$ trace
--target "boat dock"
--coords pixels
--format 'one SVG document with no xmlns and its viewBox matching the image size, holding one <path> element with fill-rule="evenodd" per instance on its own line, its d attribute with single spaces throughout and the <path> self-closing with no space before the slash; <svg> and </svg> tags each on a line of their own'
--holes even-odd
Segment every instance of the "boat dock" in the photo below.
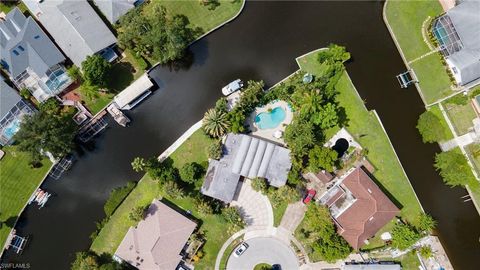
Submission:
<svg viewBox="0 0 480 270">
<path fill-rule="evenodd" d="M 124 127 L 125 127 L 130 123 L 130 119 L 114 104 L 112 103 L 107 107 L 107 111 L 114 119 L 118 124 Z"/>
<path fill-rule="evenodd" d="M 28 202 L 28 204 L 30 204 L 34 202 L 39 206 L 39 209 L 43 208 L 48 200 L 51 196 L 51 194 L 45 191 L 40 188 L 38 188 L 36 192 L 32 195 Z"/>
<path fill-rule="evenodd" d="M 16 230 L 14 228 L 9 235 L 7 239 L 7 244 L 5 248 L 7 250 L 10 248 L 12 248 L 15 253 L 19 254 L 22 252 L 26 245 L 28 238 L 29 237 L 22 237 L 16 234 Z"/>
<path fill-rule="evenodd" d="M 118 109 L 123 110 L 129 110 L 133 108 L 137 105 L 153 92 L 150 90 L 154 85 L 149 77 L 147 73 L 145 73 L 117 95 L 114 98 L 112 104 L 114 104 Z"/>
<path fill-rule="evenodd" d="M 87 142 L 93 138 L 96 135 L 106 128 L 108 125 L 104 118 L 107 112 L 106 111 L 102 111 L 93 118 L 81 126 L 80 130 L 78 132 L 78 137 L 83 143 Z"/>
</svg>

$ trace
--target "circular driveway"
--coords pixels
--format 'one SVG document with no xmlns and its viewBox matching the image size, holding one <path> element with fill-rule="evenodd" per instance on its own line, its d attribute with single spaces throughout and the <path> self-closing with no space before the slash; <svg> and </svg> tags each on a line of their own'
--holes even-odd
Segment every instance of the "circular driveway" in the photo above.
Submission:
<svg viewBox="0 0 480 270">
<path fill-rule="evenodd" d="M 279 264 L 282 270 L 299 269 L 297 258 L 293 250 L 286 244 L 278 239 L 267 237 L 259 237 L 257 238 L 253 238 L 246 241 L 249 247 L 239 258 L 235 257 L 233 251 L 230 256 L 227 265 L 227 270 L 252 270 L 258 263 L 267 263 L 271 265 L 275 264 Z"/>
</svg>

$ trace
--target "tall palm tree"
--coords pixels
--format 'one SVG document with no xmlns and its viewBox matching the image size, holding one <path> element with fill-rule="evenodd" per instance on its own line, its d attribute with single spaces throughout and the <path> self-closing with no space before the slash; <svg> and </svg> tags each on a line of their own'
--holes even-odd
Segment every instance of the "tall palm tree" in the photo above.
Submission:
<svg viewBox="0 0 480 270">
<path fill-rule="evenodd" d="M 230 124 L 227 118 L 227 114 L 223 112 L 215 110 L 216 109 L 210 109 L 205 113 L 203 121 L 203 127 L 207 134 L 214 137 L 219 137 L 223 135 L 227 132 L 228 129 Z"/>
</svg>

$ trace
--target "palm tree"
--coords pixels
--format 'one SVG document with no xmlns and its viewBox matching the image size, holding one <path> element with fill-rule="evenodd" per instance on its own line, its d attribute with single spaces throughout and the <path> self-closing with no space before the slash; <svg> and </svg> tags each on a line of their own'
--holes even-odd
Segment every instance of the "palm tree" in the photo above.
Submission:
<svg viewBox="0 0 480 270">
<path fill-rule="evenodd" d="M 146 165 L 145 160 L 143 158 L 137 157 L 131 162 L 132 167 L 135 172 L 139 172 L 144 170 Z"/>
<path fill-rule="evenodd" d="M 226 133 L 228 129 L 230 124 L 227 118 L 227 114 L 223 112 L 214 110 L 215 109 L 210 109 L 205 113 L 203 121 L 203 127 L 206 133 L 214 137 L 219 137 Z"/>
</svg>

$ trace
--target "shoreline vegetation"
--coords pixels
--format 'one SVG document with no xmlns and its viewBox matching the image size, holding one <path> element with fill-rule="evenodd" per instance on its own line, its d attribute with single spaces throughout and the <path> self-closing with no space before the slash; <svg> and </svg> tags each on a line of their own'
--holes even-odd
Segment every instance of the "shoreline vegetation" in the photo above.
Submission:
<svg viewBox="0 0 480 270">
<path fill-rule="evenodd" d="M 343 107 L 348 121 L 346 127 L 364 148 L 368 149 L 368 158 L 376 169 L 374 176 L 379 186 L 386 191 L 388 196 L 399 205 L 401 219 L 415 225 L 418 217 L 423 211 L 389 141 L 388 137 L 374 111 L 368 111 L 353 85 L 346 71 L 342 71 L 338 80 L 334 87 L 338 93 L 336 99 L 339 105 Z M 113 254 L 130 226 L 135 225 L 128 217 L 132 209 L 149 202 L 160 195 L 164 199 L 179 207 L 180 211 L 190 211 L 193 218 L 201 221 L 200 230 L 204 231 L 206 242 L 194 267 L 200 269 L 209 269 L 214 265 L 217 254 L 223 244 L 230 235 L 224 233 L 228 225 L 227 225 L 221 215 L 214 213 L 202 213 L 195 205 L 195 198 L 203 181 L 203 177 L 196 181 L 192 190 L 187 192 L 185 196 L 173 196 L 162 187 L 158 180 L 154 180 L 148 172 L 132 191 L 118 207 L 93 241 L 90 250 L 98 254 Z M 204 170 L 208 164 L 207 148 L 216 142 L 205 134 L 203 128 L 192 134 L 167 160 L 174 168 L 183 168 L 186 164 L 199 163 Z M 308 72 L 316 76 L 321 76 L 324 68 L 317 60 L 318 50 L 296 59 L 300 68 L 297 72 Z M 379 239 L 380 232 L 392 230 L 396 222 L 392 221 L 388 224 L 372 239 L 368 248 L 381 248 L 384 242 Z M 335 126 L 325 132 L 330 136 L 335 133 L 340 127 Z M 289 77 L 285 82 L 292 78 L 298 79 L 298 75 Z M 180 189 L 184 188 L 179 181 Z M 140 166 L 140 162 L 133 162 Z"/>
</svg>

